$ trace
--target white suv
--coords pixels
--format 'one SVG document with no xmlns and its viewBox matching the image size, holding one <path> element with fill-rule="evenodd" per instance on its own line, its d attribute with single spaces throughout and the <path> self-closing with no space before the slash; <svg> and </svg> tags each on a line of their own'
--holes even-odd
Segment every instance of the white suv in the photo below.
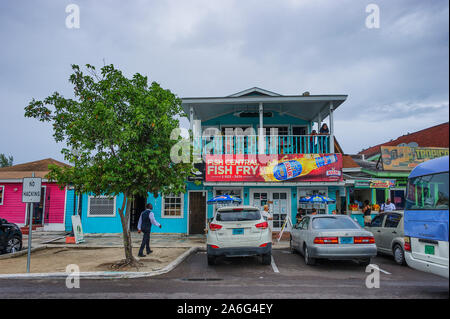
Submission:
<svg viewBox="0 0 450 319">
<path fill-rule="evenodd" d="M 266 265 L 271 264 L 272 236 L 268 223 L 263 217 L 258 208 L 250 206 L 232 206 L 219 208 L 215 216 L 210 223 L 207 235 L 207 257 L 209 265 L 214 265 L 218 256 L 234 257 L 247 256 L 253 256 L 257 255 L 262 257 L 262 263 Z"/>
</svg>

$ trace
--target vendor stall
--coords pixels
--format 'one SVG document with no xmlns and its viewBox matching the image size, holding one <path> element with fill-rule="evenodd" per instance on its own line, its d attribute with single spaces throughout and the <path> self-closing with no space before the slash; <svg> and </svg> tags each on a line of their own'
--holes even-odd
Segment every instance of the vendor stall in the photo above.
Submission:
<svg viewBox="0 0 450 319">
<path fill-rule="evenodd" d="M 395 186 L 395 180 L 383 180 L 370 179 L 366 180 L 355 180 L 353 184 L 348 187 L 347 195 L 348 209 L 347 214 L 360 224 L 362 226 L 364 226 L 364 216 L 362 210 L 363 204 L 367 199 L 371 206 L 371 213 L 372 219 L 379 213 L 381 204 L 383 204 L 388 197 L 389 199 L 389 190 Z"/>
</svg>

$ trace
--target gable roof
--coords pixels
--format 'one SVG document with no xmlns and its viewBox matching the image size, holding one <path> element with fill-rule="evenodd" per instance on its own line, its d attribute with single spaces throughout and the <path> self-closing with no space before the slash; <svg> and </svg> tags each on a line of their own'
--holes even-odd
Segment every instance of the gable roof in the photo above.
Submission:
<svg viewBox="0 0 450 319">
<path fill-rule="evenodd" d="M 252 87 L 254 88 L 250 88 L 243 91 L 238 92 L 228 96 L 229 97 L 233 97 L 252 96 L 262 95 L 271 96 L 281 96 L 280 94 L 263 89 L 256 87 Z"/>
<path fill-rule="evenodd" d="M 449 148 L 449 121 L 435 126 L 401 136 L 394 140 L 377 145 L 361 151 L 357 154 L 362 154 L 367 157 L 371 157 L 381 153 L 381 146 L 397 146 L 404 143 L 407 144 L 412 142 L 416 142 L 419 147 L 438 147 Z"/>
<path fill-rule="evenodd" d="M 48 166 L 51 164 L 56 165 L 62 167 L 72 167 L 69 165 L 51 158 L 15 165 L 8 167 L 4 167 L 0 168 L 0 179 L 20 179 L 26 177 L 31 177 L 33 172 L 35 173 L 35 177 L 39 177 L 43 178 L 47 175 L 49 171 Z"/>
</svg>

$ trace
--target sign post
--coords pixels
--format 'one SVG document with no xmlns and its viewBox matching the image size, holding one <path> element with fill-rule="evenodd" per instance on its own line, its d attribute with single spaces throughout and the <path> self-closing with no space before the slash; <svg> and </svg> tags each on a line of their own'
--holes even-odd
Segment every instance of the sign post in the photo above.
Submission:
<svg viewBox="0 0 450 319">
<path fill-rule="evenodd" d="M 30 271 L 30 261 L 31 251 L 32 233 L 33 211 L 33 207 L 34 207 L 33 203 L 39 203 L 41 199 L 41 178 L 35 178 L 33 173 L 31 178 L 23 178 L 22 193 L 22 202 L 27 203 L 28 209 L 29 224 L 28 243 L 27 269 L 27 273 L 31 272 Z"/>
</svg>

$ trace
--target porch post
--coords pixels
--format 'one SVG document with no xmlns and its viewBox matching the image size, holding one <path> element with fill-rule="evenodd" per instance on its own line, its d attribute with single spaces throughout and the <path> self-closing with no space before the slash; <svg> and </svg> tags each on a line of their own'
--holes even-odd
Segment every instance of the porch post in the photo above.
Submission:
<svg viewBox="0 0 450 319">
<path fill-rule="evenodd" d="M 258 154 L 264 154 L 264 136 L 263 117 L 263 104 L 261 101 L 259 104 L 259 123 L 258 142 Z"/>
<path fill-rule="evenodd" d="M 190 123 L 190 129 L 193 133 L 194 119 L 194 113 L 193 106 L 190 106 L 190 113 L 189 111 L 190 119 L 189 117 Z"/>
<path fill-rule="evenodd" d="M 330 153 L 334 153 L 335 152 L 334 147 L 334 131 L 333 114 L 333 103 L 331 100 L 330 105 L 329 117 L 330 125 L 330 137 L 329 141 L 330 145 Z"/>
</svg>

